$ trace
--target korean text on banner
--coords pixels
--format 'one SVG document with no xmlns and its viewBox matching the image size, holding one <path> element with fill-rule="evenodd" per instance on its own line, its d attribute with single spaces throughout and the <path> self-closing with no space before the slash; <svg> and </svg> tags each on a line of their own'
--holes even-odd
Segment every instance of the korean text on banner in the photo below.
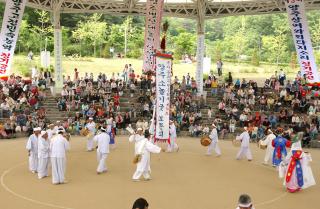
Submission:
<svg viewBox="0 0 320 209">
<path fill-rule="evenodd" d="M 154 71 L 155 67 L 155 59 L 154 54 L 155 50 L 159 48 L 160 42 L 160 30 L 163 11 L 163 8 L 164 0 L 147 0 L 146 10 L 146 18 L 145 37 L 144 54 L 143 67 L 143 71 L 145 72 L 150 71 Z"/>
<path fill-rule="evenodd" d="M 156 140 L 168 140 L 169 138 L 169 123 L 170 103 L 170 87 L 171 77 L 172 59 L 166 57 L 156 56 L 156 119 L 155 136 Z"/>
<path fill-rule="evenodd" d="M 317 68 L 313 52 L 311 40 L 307 20 L 304 2 L 303 0 L 285 0 L 286 8 L 288 15 L 289 25 L 290 25 L 293 37 L 302 74 L 305 74 L 307 78 L 309 83 L 319 82 L 319 77 Z"/>
<path fill-rule="evenodd" d="M 10 74 L 11 64 L 12 64 L 14 52 L 18 36 L 21 21 L 22 21 L 23 14 L 26 3 L 27 0 L 7 0 L 6 3 L 4 15 L 2 25 L 0 37 L 0 78 L 7 78 Z"/>
</svg>

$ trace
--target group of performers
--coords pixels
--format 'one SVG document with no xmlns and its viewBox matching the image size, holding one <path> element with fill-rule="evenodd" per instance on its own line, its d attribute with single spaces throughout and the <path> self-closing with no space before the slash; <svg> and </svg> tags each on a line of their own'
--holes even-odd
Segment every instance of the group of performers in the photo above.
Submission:
<svg viewBox="0 0 320 209">
<path fill-rule="evenodd" d="M 39 179 L 41 179 L 49 176 L 49 166 L 51 161 L 52 173 L 52 184 L 61 184 L 66 183 L 65 177 L 66 151 L 69 150 L 69 135 L 66 134 L 64 128 L 60 126 L 54 126 L 52 123 L 47 130 L 43 130 L 39 127 L 33 129 L 33 134 L 29 138 L 27 142 L 26 148 L 28 152 L 29 160 L 29 170 L 33 173 L 37 173 Z"/>
<path fill-rule="evenodd" d="M 267 129 L 268 136 L 258 144 L 266 147 L 266 152 L 263 164 L 271 164 L 278 169 L 280 178 L 284 178 L 284 185 L 290 193 L 296 192 L 302 189 L 305 189 L 316 184 L 310 165 L 311 160 L 312 162 L 311 154 L 303 151 L 301 143 L 301 133 L 297 132 L 293 132 L 290 136 L 291 140 L 286 139 L 283 135 L 283 129 L 278 128 L 275 135 L 271 129 Z M 290 148 L 290 152 L 289 150 L 288 154 L 286 148 Z"/>
<path fill-rule="evenodd" d="M 262 164 L 268 165 L 270 164 L 277 168 L 280 177 L 284 178 L 284 184 L 289 192 L 295 192 L 309 187 L 316 184 L 311 170 L 310 163 L 312 160 L 310 153 L 302 151 L 301 141 L 299 133 L 294 133 L 290 136 L 291 140 L 286 139 L 283 135 L 283 130 L 278 128 L 275 134 L 271 129 L 267 129 L 265 139 L 258 142 L 258 146 L 267 150 Z M 69 139 L 59 121 L 55 125 L 50 124 L 48 130 L 41 130 L 41 128 L 34 128 L 34 132 L 29 138 L 26 146 L 29 156 L 29 166 L 30 172 L 37 173 L 39 180 L 48 176 L 49 165 L 51 160 L 52 174 L 52 183 L 57 184 L 66 183 L 64 176 L 65 172 L 66 152 L 69 148 Z M 176 128 L 173 121 L 170 121 L 169 131 L 170 137 L 166 150 L 156 144 L 148 130 L 144 130 L 139 127 L 135 132 L 132 128 L 130 132 L 129 142 L 135 142 L 135 149 L 134 147 L 136 169 L 132 177 L 132 181 L 140 181 L 142 175 L 146 181 L 151 179 L 150 157 L 150 153 L 171 152 L 178 151 Z M 110 146 L 114 146 L 114 135 L 112 125 L 112 121 L 105 126 L 97 127 L 92 118 L 91 117 L 85 127 L 87 139 L 87 151 L 93 151 L 96 142 L 97 159 L 98 163 L 97 170 L 97 174 L 107 172 L 106 160 L 110 150 Z M 242 132 L 233 143 L 239 144 L 240 148 L 235 159 L 239 160 L 243 157 L 246 157 L 248 161 L 252 161 L 252 154 L 250 148 L 250 136 L 247 128 L 245 126 Z M 212 129 L 209 136 L 210 142 L 205 145 L 208 146 L 206 154 L 210 156 L 214 149 L 217 157 L 221 156 L 217 128 L 215 124 L 212 124 Z M 287 147 L 291 150 L 287 154 Z"/>
<path fill-rule="evenodd" d="M 290 136 L 291 140 L 287 139 L 283 136 L 283 129 L 278 128 L 275 135 L 271 129 L 266 130 L 267 134 L 264 140 L 259 141 L 258 144 L 260 148 L 266 149 L 263 165 L 271 165 L 277 168 L 280 178 L 285 178 L 284 185 L 289 192 L 296 192 L 302 189 L 305 189 L 316 184 L 310 165 L 311 160 L 312 162 L 311 154 L 302 150 L 300 133 L 294 133 Z M 233 143 L 240 146 L 240 148 L 235 159 L 239 160 L 245 156 L 250 161 L 252 161 L 252 154 L 250 148 L 250 135 L 246 126 L 240 136 L 237 136 Z M 218 144 L 218 135 L 216 126 L 212 123 L 212 130 L 209 136 L 201 138 L 201 145 L 208 146 L 206 155 L 211 155 L 212 150 L 214 149 L 217 157 L 221 156 L 221 151 Z M 291 148 L 288 154 L 287 152 L 287 148 Z"/>
</svg>

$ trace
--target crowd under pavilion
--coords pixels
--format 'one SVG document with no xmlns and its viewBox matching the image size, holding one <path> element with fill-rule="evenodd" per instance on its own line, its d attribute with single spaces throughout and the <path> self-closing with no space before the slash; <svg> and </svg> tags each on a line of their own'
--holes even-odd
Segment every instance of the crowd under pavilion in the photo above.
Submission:
<svg viewBox="0 0 320 209">
<path fill-rule="evenodd" d="M 250 15 L 257 15 L 286 12 L 286 9 L 284 0 L 164 0 L 164 8 L 163 15 L 169 17 L 174 17 L 194 19 L 197 21 L 198 49 L 203 49 L 204 47 L 204 36 L 205 29 L 204 24 L 206 19 L 214 19 L 231 16 Z M 120 15 L 127 16 L 129 15 L 146 16 L 146 0 L 27 0 L 27 6 L 33 8 L 47 11 L 51 13 L 53 17 L 54 31 L 54 40 L 56 71 L 55 75 L 56 87 L 59 90 L 62 86 L 62 52 L 61 33 L 59 33 L 61 28 L 60 23 L 60 14 L 65 13 L 101 13 L 113 15 Z M 320 9 L 320 0 L 304 0 L 306 10 L 315 10 Z M 198 63 L 203 63 L 204 52 L 197 51 L 197 53 L 202 53 L 196 57 Z M 7 0 L 0 0 L 0 1 L 4 2 Z"/>
</svg>

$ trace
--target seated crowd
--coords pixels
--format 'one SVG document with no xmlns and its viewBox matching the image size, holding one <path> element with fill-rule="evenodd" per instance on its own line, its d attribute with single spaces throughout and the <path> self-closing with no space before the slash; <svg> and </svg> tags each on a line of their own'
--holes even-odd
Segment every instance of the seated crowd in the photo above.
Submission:
<svg viewBox="0 0 320 209">
<path fill-rule="evenodd" d="M 224 82 L 220 80 L 213 75 L 209 75 L 204 81 L 204 88 L 209 93 L 202 95 L 197 95 L 197 85 L 195 79 L 191 77 L 189 73 L 180 80 L 177 76 L 173 77 L 171 88 L 171 101 L 170 118 L 175 121 L 177 131 L 189 131 L 191 136 L 208 135 L 210 124 L 214 122 L 222 139 L 229 133 L 235 133 L 238 127 L 247 126 L 253 140 L 264 138 L 266 129 L 270 127 L 274 129 L 281 125 L 289 136 L 294 127 L 304 132 L 305 145 L 311 140 L 317 138 L 320 121 L 319 109 L 320 105 L 319 95 L 311 92 L 317 92 L 317 89 L 312 89 L 306 85 L 306 78 L 298 73 L 294 81 L 286 80 L 285 75 L 281 69 L 279 76 L 277 72 L 264 82 L 264 87 L 258 88 L 257 82 L 237 79 L 234 81 L 230 72 Z M 75 68 L 73 80 L 70 76 L 64 77 L 64 85 L 60 95 L 57 99 L 57 106 L 60 111 L 68 111 L 68 116 L 63 123 L 65 128 L 78 134 L 88 118 L 92 117 L 99 123 L 112 122 L 116 131 L 122 131 L 131 123 L 140 123 L 141 128 L 146 129 L 152 116 L 155 102 L 155 84 L 151 75 L 136 75 L 131 65 L 126 65 L 121 75 L 113 73 L 110 77 L 101 73 L 94 79 L 93 73 L 85 73 L 84 77 L 79 77 L 79 72 Z M 0 118 L 8 118 L 6 122 L 0 126 L 1 135 L 5 136 L 20 130 L 24 131 L 32 129 L 34 123 L 45 125 L 45 110 L 38 105 L 45 97 L 44 91 L 40 89 L 42 83 L 36 82 L 27 83 L 12 75 L 7 82 L 1 81 L 0 101 L 1 105 Z M 207 96 L 213 98 L 209 103 L 207 100 Z M 71 113 L 76 111 L 75 116 Z"/>
<path fill-rule="evenodd" d="M 46 125 L 45 110 L 42 106 L 42 101 L 46 98 L 45 92 L 39 85 L 35 85 L 31 80 L 24 80 L 19 76 L 11 75 L 7 81 L 1 80 L 0 81 L 0 138 L 9 138 L 14 137 L 17 132 L 23 132 L 28 134 L 32 133 L 33 128 L 38 127 L 44 128 Z"/>
</svg>

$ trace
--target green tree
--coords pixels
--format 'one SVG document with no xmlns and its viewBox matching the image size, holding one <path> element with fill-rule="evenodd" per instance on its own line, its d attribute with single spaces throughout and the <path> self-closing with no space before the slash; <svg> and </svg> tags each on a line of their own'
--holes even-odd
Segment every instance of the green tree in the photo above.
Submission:
<svg viewBox="0 0 320 209">
<path fill-rule="evenodd" d="M 194 55 L 195 54 L 196 46 L 196 39 L 197 41 L 195 34 L 186 32 L 181 32 L 183 33 L 179 33 L 179 35 L 174 38 L 174 47 L 175 57 L 179 59 L 181 59 L 182 55 L 186 54 L 190 55 Z"/>
<path fill-rule="evenodd" d="M 93 55 L 96 56 L 96 52 L 97 46 L 101 46 L 105 41 L 106 37 L 107 22 L 101 22 L 100 19 L 102 15 L 100 14 L 94 14 L 85 22 L 79 21 L 77 29 L 72 32 L 72 35 L 75 40 L 79 41 L 82 47 L 83 43 L 88 47 L 93 46 Z M 100 54 L 101 56 L 101 52 L 100 50 Z"/>
<path fill-rule="evenodd" d="M 32 36 L 37 37 L 38 41 L 38 44 L 40 52 L 46 49 L 48 41 L 49 42 L 53 43 L 53 27 L 50 21 L 50 17 L 48 12 L 41 10 L 35 10 L 35 12 L 38 16 L 38 25 L 33 24 L 30 29 Z"/>
<path fill-rule="evenodd" d="M 260 64 L 259 56 L 258 51 L 258 49 L 254 49 L 253 52 L 251 60 L 252 65 L 257 66 L 261 65 Z"/>
</svg>

